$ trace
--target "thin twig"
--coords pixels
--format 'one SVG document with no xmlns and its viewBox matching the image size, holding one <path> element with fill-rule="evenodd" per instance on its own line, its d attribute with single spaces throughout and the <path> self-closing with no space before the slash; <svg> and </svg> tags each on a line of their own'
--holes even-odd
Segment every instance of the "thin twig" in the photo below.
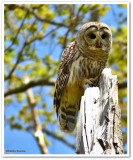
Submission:
<svg viewBox="0 0 133 160">
<path fill-rule="evenodd" d="M 53 29 L 43 36 L 41 37 L 36 37 L 31 40 L 26 42 L 26 45 L 28 45 L 35 41 L 39 39 L 43 39 L 50 35 L 52 32 L 56 31 L 59 27 L 58 25 L 57 27 Z"/>
<path fill-rule="evenodd" d="M 6 78 L 4 79 L 7 80 L 11 77 L 11 76 L 15 70 L 20 61 L 21 57 L 22 57 L 23 51 L 26 45 L 26 42 L 25 42 L 22 47 L 22 48 L 19 52 L 17 58 L 17 60 L 13 67 Z"/>
<path fill-rule="evenodd" d="M 18 30 L 17 31 L 16 35 L 12 41 L 12 43 L 6 48 L 5 48 L 4 52 L 5 52 L 10 49 L 15 42 L 18 36 L 18 34 L 19 34 L 22 27 L 26 18 L 28 14 L 28 11 L 27 11 L 23 20 Z"/>
<path fill-rule="evenodd" d="M 10 78 L 17 67 L 17 65 L 21 62 L 21 58 L 23 54 L 23 52 L 25 48 L 28 44 L 27 43 L 28 35 L 27 38 L 25 40 L 25 42 L 24 42 L 22 47 L 17 56 L 17 60 L 13 67 L 10 71 L 7 77 L 5 77 L 5 80 L 8 80 Z M 32 30 L 33 25 L 36 21 L 36 20 L 32 23 L 31 28 Z"/>
</svg>

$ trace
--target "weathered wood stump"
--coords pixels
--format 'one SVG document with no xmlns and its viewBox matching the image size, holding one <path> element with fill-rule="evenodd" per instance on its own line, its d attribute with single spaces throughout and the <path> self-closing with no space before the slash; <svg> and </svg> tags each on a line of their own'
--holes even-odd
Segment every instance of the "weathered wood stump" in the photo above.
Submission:
<svg viewBox="0 0 133 160">
<path fill-rule="evenodd" d="M 80 108 L 80 113 L 78 125 L 77 129 L 77 133 L 76 152 L 79 154 L 102 155 L 100 154 L 123 154 L 123 145 L 121 127 L 121 113 L 120 108 L 118 104 L 118 83 L 117 76 L 111 74 L 111 69 L 105 68 L 102 73 L 102 75 L 100 81 L 100 87 L 88 87 L 85 91 L 84 96 L 82 96 Z"/>
</svg>

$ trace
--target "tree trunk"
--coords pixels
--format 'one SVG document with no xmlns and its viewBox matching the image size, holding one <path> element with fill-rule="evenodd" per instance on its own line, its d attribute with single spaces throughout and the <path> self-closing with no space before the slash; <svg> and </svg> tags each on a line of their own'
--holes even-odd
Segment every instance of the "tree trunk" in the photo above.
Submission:
<svg viewBox="0 0 133 160">
<path fill-rule="evenodd" d="M 100 87 L 88 87 L 85 91 L 84 95 L 81 100 L 80 111 L 80 115 L 78 124 L 77 133 L 76 152 L 79 154 L 88 154 L 92 155 L 109 154 L 123 154 L 123 145 L 121 127 L 121 113 L 120 108 L 118 104 L 118 83 L 117 76 L 115 76 L 111 75 L 111 69 L 109 69 L 105 68 L 102 73 L 102 75 L 100 81 Z"/>
</svg>

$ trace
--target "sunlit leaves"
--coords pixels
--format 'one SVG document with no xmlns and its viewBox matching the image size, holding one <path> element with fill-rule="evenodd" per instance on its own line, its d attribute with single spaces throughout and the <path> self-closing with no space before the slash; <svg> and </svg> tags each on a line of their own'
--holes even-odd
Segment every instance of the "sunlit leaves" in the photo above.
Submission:
<svg viewBox="0 0 133 160">
<path fill-rule="evenodd" d="M 17 18 L 19 20 L 23 19 L 25 15 L 26 11 L 20 8 L 16 8 L 14 11 L 13 18 Z"/>
<path fill-rule="evenodd" d="M 57 15 L 61 16 L 68 15 L 70 14 L 69 10 L 71 6 L 70 4 L 61 4 L 53 6 L 55 7 L 55 11 Z"/>
<path fill-rule="evenodd" d="M 57 121 L 57 119 L 53 119 L 53 116 L 55 112 L 52 110 L 53 111 L 48 111 L 45 109 L 41 109 L 37 111 L 38 115 L 41 115 L 45 117 L 45 121 L 49 123 L 56 123 Z"/>
<path fill-rule="evenodd" d="M 4 55 L 4 63 L 6 64 L 10 63 L 13 58 L 15 57 L 14 53 L 15 53 L 14 49 L 10 49 L 10 54 L 8 51 L 8 53 Z"/>
<path fill-rule="evenodd" d="M 58 43 L 60 44 L 64 44 L 65 38 L 64 36 L 59 36 L 58 39 Z"/>
<path fill-rule="evenodd" d="M 45 17 L 49 20 L 50 20 L 54 18 L 54 14 L 50 9 L 49 11 L 48 5 L 41 5 L 39 8 L 38 7 L 36 11 L 40 16 Z"/>
<path fill-rule="evenodd" d="M 127 4 L 118 4 L 119 7 L 123 7 L 126 8 L 127 6 Z"/>
<path fill-rule="evenodd" d="M 20 94 L 16 94 L 17 103 L 18 101 L 20 103 L 21 102 L 24 97 L 25 99 L 24 94 L 25 93 L 18 93 Z"/>
<path fill-rule="evenodd" d="M 37 31 L 38 27 L 36 23 L 32 25 L 33 26 L 29 28 L 29 30 L 31 33 L 35 33 L 33 32 Z"/>
<path fill-rule="evenodd" d="M 50 54 L 46 54 L 44 60 L 45 64 L 49 66 L 50 65 L 52 64 L 52 58 L 48 55 Z"/>
<path fill-rule="evenodd" d="M 23 120 L 24 124 L 28 124 L 29 123 L 33 120 L 32 118 L 31 109 L 29 112 L 29 106 L 25 105 L 20 109 L 20 110 L 18 114 L 18 118 L 21 120 Z"/>
<path fill-rule="evenodd" d="M 4 100 L 4 106 L 6 107 L 9 103 L 13 102 L 13 98 L 11 97 L 6 97 Z"/>
<path fill-rule="evenodd" d="M 38 103 L 40 100 L 40 96 L 41 95 L 37 94 L 34 96 L 35 102 L 36 103 Z"/>
<path fill-rule="evenodd" d="M 98 11 L 99 14 L 103 16 L 105 16 L 107 11 L 111 8 L 109 7 L 103 7 L 102 9 Z"/>
<path fill-rule="evenodd" d="M 84 14 L 90 10 L 90 5 L 84 5 L 82 8 L 81 12 Z M 75 9 L 80 10 L 81 5 L 80 7 L 80 5 Z"/>
<path fill-rule="evenodd" d="M 39 41 L 40 40 L 43 38 L 44 34 L 41 30 L 40 32 L 38 32 L 37 36 Z"/>
</svg>

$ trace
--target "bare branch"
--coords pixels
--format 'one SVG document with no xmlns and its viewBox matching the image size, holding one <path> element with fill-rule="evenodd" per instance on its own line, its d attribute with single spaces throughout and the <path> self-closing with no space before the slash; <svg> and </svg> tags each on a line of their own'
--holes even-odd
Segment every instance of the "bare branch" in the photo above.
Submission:
<svg viewBox="0 0 133 160">
<path fill-rule="evenodd" d="M 75 150 L 76 149 L 75 145 L 72 144 L 61 137 L 51 132 L 46 129 L 43 129 L 43 133 L 44 132 L 48 135 L 60 141 L 61 141 L 67 145 Z"/>
<path fill-rule="evenodd" d="M 35 101 L 32 91 L 32 89 L 28 89 L 27 92 L 27 100 L 29 105 L 31 109 L 32 116 L 34 124 L 34 132 L 33 134 L 36 139 L 40 149 L 43 154 L 48 154 L 48 150 L 45 143 L 44 138 L 44 137 L 41 126 L 39 122 L 39 120 L 36 109 L 35 108 Z M 28 77 L 25 77 L 25 83 L 28 83 L 29 79 Z"/>
<path fill-rule="evenodd" d="M 15 88 L 6 90 L 4 94 L 5 97 L 10 95 L 20 93 L 25 91 L 30 88 L 43 85 L 52 86 L 56 85 L 55 84 L 55 81 L 53 80 L 49 80 L 45 78 L 41 78 L 43 79 L 33 80 L 32 80 L 26 84 L 23 84 L 22 86 Z"/>
</svg>

